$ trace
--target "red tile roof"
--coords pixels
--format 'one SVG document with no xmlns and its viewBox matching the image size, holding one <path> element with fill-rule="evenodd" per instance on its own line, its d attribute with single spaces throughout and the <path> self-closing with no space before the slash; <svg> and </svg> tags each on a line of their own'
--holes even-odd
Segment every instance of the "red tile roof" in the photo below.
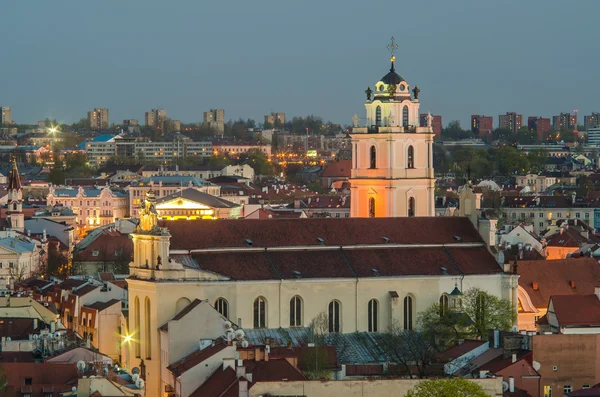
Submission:
<svg viewBox="0 0 600 397">
<path fill-rule="evenodd" d="M 72 292 L 73 295 L 80 296 L 80 297 L 85 295 L 97 289 L 101 288 L 100 286 L 92 285 L 86 285 Z"/>
<path fill-rule="evenodd" d="M 433 244 L 456 243 L 455 235 L 459 237 L 461 242 L 482 242 L 481 236 L 466 217 L 399 217 L 395 218 L 286 219 L 274 221 L 264 220 L 221 220 L 210 222 L 164 221 L 160 225 L 168 227 L 171 237 L 171 250 L 231 247 L 246 247 L 246 239 L 252 240 L 254 247 L 296 246 L 320 245 L 316 238 L 323 238 L 326 245 L 383 244 L 382 236 L 388 237 L 391 243 L 420 244 Z"/>
<path fill-rule="evenodd" d="M 220 366 L 203 384 L 190 395 L 190 397 L 221 397 L 231 388 L 235 386 L 236 390 L 237 390 L 238 379 L 235 370 L 228 366 L 224 371 Z"/>
<path fill-rule="evenodd" d="M 594 288 L 600 286 L 600 266 L 595 258 L 582 258 L 580 259 L 546 260 L 519 262 L 518 270 L 519 276 L 519 286 L 525 290 L 536 308 L 543 308 L 547 307 L 551 295 L 581 295 L 594 293 Z M 532 284 L 537 282 L 538 290 L 534 290 Z M 574 281 L 575 288 L 571 288 L 570 281 Z"/>
<path fill-rule="evenodd" d="M 494 257 L 488 252 L 486 247 L 444 248 L 433 248 L 393 247 L 382 245 L 380 248 L 364 248 L 360 247 L 349 249 L 332 248 L 326 249 L 301 249 L 281 251 L 270 250 L 264 251 L 222 251 L 198 253 L 192 255 L 201 270 L 212 272 L 236 280 L 271 280 L 305 278 L 344 278 L 367 277 L 389 277 L 411 275 L 429 275 L 492 274 L 502 272 Z"/>
<path fill-rule="evenodd" d="M 351 174 L 352 160 L 336 160 L 330 162 L 326 164 L 324 169 L 321 174 L 321 177 L 343 177 L 350 178 Z"/>
<path fill-rule="evenodd" d="M 260 361 L 244 360 L 244 367 L 246 367 L 246 373 L 252 373 L 252 383 L 260 382 L 277 381 L 287 380 L 288 381 L 298 381 L 307 380 L 307 378 L 296 368 L 285 359 L 271 359 L 268 361 Z"/>
<path fill-rule="evenodd" d="M 106 302 L 96 302 L 90 305 L 85 306 L 85 307 L 97 310 L 99 312 L 104 310 L 118 303 L 119 303 L 120 305 L 121 301 L 117 299 L 111 299 L 110 301 Z"/>
<path fill-rule="evenodd" d="M 33 396 L 42 396 L 44 390 L 54 390 L 54 396 L 58 396 L 60 392 L 71 391 L 71 388 L 77 384 L 77 370 L 75 364 L 24 363 L 5 363 L 2 364 L 8 377 L 7 381 L 11 396 L 22 396 L 21 388 L 26 387 L 28 392 Z M 25 378 L 31 378 L 31 385 L 25 385 Z"/>
<path fill-rule="evenodd" d="M 565 229 L 561 229 L 562 231 L 555 234 L 547 238 L 546 239 L 547 245 L 551 247 L 553 246 L 562 247 L 579 247 L 583 244 L 590 242 L 598 242 L 599 239 L 595 236 L 591 234 L 587 237 L 585 237 L 578 231 L 569 227 Z"/>
<path fill-rule="evenodd" d="M 550 298 L 553 306 L 553 310 L 560 327 L 569 326 L 600 326 L 600 301 L 594 293 L 593 295 L 555 295 Z"/>
<path fill-rule="evenodd" d="M 73 261 L 84 262 L 102 262 L 106 261 L 108 262 L 124 258 L 130 258 L 133 251 L 133 243 L 128 234 L 122 234 L 116 231 L 110 231 L 105 229 L 97 238 L 86 247 L 80 250 L 76 247 Z M 115 252 L 121 252 L 123 249 L 123 255 L 115 255 Z M 94 251 L 96 251 L 98 255 L 94 256 Z"/>
<path fill-rule="evenodd" d="M 167 369 L 172 372 L 175 377 L 177 377 L 189 370 L 200 364 L 207 359 L 223 350 L 227 347 L 227 343 L 222 339 L 218 339 L 213 346 L 206 347 L 205 349 L 195 351 L 181 359 L 168 366 Z"/>
</svg>

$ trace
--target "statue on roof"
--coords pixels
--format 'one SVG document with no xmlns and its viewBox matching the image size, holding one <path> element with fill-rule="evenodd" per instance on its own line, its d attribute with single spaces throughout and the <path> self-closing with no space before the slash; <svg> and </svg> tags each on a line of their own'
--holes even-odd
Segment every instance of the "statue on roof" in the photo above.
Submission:
<svg viewBox="0 0 600 397">
<path fill-rule="evenodd" d="M 353 124 L 354 127 L 358 127 L 359 119 L 358 114 L 357 116 L 356 112 L 352 118 Z"/>
<path fill-rule="evenodd" d="M 418 99 L 418 98 L 420 91 L 420 90 L 416 84 L 414 90 L 413 88 L 414 99 Z"/>
<path fill-rule="evenodd" d="M 367 96 L 367 100 L 371 100 L 371 96 L 373 91 L 370 89 L 370 85 L 365 92 Z"/>
<path fill-rule="evenodd" d="M 159 231 L 158 224 L 158 215 L 155 206 L 156 199 L 153 190 L 149 190 L 146 195 L 142 204 L 142 208 L 139 214 L 139 224 L 137 227 L 137 231 L 144 233 L 154 233 Z"/>
</svg>

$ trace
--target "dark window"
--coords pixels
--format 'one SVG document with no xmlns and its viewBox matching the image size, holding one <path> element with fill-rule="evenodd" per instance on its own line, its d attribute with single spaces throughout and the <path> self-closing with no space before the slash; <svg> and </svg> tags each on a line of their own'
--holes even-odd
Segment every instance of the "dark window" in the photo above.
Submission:
<svg viewBox="0 0 600 397">
<path fill-rule="evenodd" d="M 410 217 L 414 217 L 415 215 L 415 199 L 412 197 L 410 197 L 408 203 L 408 216 Z"/>
<path fill-rule="evenodd" d="M 368 332 L 378 332 L 378 301 L 374 299 L 373 299 L 369 301 L 368 306 Z"/>
<path fill-rule="evenodd" d="M 413 328 L 413 300 L 411 296 L 406 296 L 404 299 L 404 330 L 412 330 Z"/>
<path fill-rule="evenodd" d="M 228 318 L 228 302 L 223 298 L 218 298 L 215 302 L 215 309 L 223 316 L 227 318 Z"/>
<path fill-rule="evenodd" d="M 376 111 L 376 125 L 377 127 L 381 126 L 381 107 L 379 106 L 377 106 Z"/>
<path fill-rule="evenodd" d="M 25 378 L 24 380 L 24 384 L 27 385 L 32 385 L 32 378 Z"/>
<path fill-rule="evenodd" d="M 254 328 L 266 328 L 266 300 L 262 297 L 258 297 L 254 302 Z"/>
<path fill-rule="evenodd" d="M 375 217 L 375 199 L 372 197 L 370 197 L 369 200 L 369 217 Z"/>
<path fill-rule="evenodd" d="M 376 167 L 376 150 L 375 146 L 371 146 L 370 151 L 370 167 L 371 169 L 375 169 Z"/>
<path fill-rule="evenodd" d="M 444 316 L 448 311 L 448 296 L 444 294 L 440 298 L 439 304 L 440 306 L 440 317 Z"/>
<path fill-rule="evenodd" d="M 329 307 L 329 315 L 328 320 L 329 324 L 329 332 L 340 332 L 341 329 L 340 324 L 340 302 L 333 300 L 335 301 L 330 302 Z"/>
<path fill-rule="evenodd" d="M 409 146 L 408 148 L 407 155 L 407 168 L 414 168 L 414 150 L 413 146 Z"/>
<path fill-rule="evenodd" d="M 406 104 L 403 109 L 403 125 L 404 127 L 408 127 L 409 123 L 409 114 L 408 107 Z"/>
<path fill-rule="evenodd" d="M 294 296 L 290 301 L 290 327 L 298 327 L 302 326 L 302 299 L 298 296 Z"/>
</svg>

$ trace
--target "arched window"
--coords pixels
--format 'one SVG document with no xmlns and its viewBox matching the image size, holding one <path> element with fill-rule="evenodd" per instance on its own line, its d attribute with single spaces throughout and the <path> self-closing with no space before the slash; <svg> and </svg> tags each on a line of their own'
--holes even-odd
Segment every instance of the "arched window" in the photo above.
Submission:
<svg viewBox="0 0 600 397">
<path fill-rule="evenodd" d="M 176 303 L 176 313 L 178 313 L 180 312 L 188 306 L 191 302 L 190 300 L 184 297 L 182 298 L 180 298 Z"/>
<path fill-rule="evenodd" d="M 145 323 L 146 327 L 145 332 L 145 345 L 146 359 L 151 359 L 152 353 L 152 333 L 151 318 L 151 314 L 150 299 L 146 296 L 145 303 Z"/>
<path fill-rule="evenodd" d="M 266 328 L 266 300 L 262 297 L 257 297 L 254 302 L 254 328 Z"/>
<path fill-rule="evenodd" d="M 222 298 L 217 298 L 214 306 L 217 311 L 223 316 L 227 318 L 228 318 L 228 303 L 226 299 Z"/>
<path fill-rule="evenodd" d="M 368 216 L 372 218 L 375 217 L 375 198 L 371 197 L 369 199 L 369 211 Z"/>
<path fill-rule="evenodd" d="M 302 299 L 298 296 L 294 296 L 290 301 L 290 327 L 298 327 L 302 326 Z"/>
<path fill-rule="evenodd" d="M 330 302 L 328 310 L 328 328 L 329 332 L 341 332 L 340 313 L 340 302 L 336 300 Z"/>
<path fill-rule="evenodd" d="M 408 147 L 407 154 L 407 168 L 414 168 L 414 149 L 412 145 Z"/>
<path fill-rule="evenodd" d="M 410 296 L 406 296 L 404 299 L 404 330 L 412 330 L 413 328 L 413 298 Z"/>
<path fill-rule="evenodd" d="M 377 127 L 381 126 L 382 115 L 381 114 L 381 107 L 379 106 L 377 106 L 376 111 L 376 125 Z"/>
<path fill-rule="evenodd" d="M 409 125 L 409 114 L 408 107 L 406 104 L 403 109 L 403 116 L 402 114 L 403 121 L 403 125 L 404 127 L 408 127 Z"/>
<path fill-rule="evenodd" d="M 371 169 L 375 169 L 376 167 L 376 149 L 374 145 L 370 147 L 370 167 Z"/>
<path fill-rule="evenodd" d="M 368 302 L 368 332 L 378 332 L 378 301 L 375 299 L 373 299 Z"/>
<path fill-rule="evenodd" d="M 412 197 L 410 197 L 408 201 L 408 216 L 410 217 L 414 217 L 415 215 L 415 199 Z"/>
<path fill-rule="evenodd" d="M 439 307 L 440 313 L 440 317 L 441 317 L 448 313 L 448 306 L 449 302 L 448 295 L 444 294 L 440 297 L 439 303 L 440 309 Z"/>
<path fill-rule="evenodd" d="M 134 334 L 133 341 L 135 345 L 135 355 L 137 358 L 141 357 L 140 344 L 140 304 L 139 297 L 136 296 L 134 302 Z"/>
</svg>

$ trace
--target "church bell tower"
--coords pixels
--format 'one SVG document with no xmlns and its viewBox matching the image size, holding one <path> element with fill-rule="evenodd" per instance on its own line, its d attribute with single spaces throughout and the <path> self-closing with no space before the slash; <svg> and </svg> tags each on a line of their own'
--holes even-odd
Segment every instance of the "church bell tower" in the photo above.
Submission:
<svg viewBox="0 0 600 397">
<path fill-rule="evenodd" d="M 22 211 L 22 187 L 16 160 L 15 158 L 12 163 L 12 169 L 11 169 L 8 181 L 7 219 L 11 230 L 24 232 L 24 215 Z"/>
<path fill-rule="evenodd" d="M 388 47 L 391 51 L 390 71 L 376 83 L 373 90 L 369 87 L 365 92 L 366 126 L 358 126 L 358 116 L 354 117 L 354 127 L 351 134 L 352 143 L 351 200 L 351 217 L 381 217 L 434 216 L 434 177 L 432 143 L 434 137 L 431 114 L 427 118 L 427 126 L 421 128 L 419 121 L 419 89 L 416 85 L 412 91 L 408 82 L 397 73 L 395 67 L 395 51 L 398 47 L 393 39 Z"/>
</svg>

